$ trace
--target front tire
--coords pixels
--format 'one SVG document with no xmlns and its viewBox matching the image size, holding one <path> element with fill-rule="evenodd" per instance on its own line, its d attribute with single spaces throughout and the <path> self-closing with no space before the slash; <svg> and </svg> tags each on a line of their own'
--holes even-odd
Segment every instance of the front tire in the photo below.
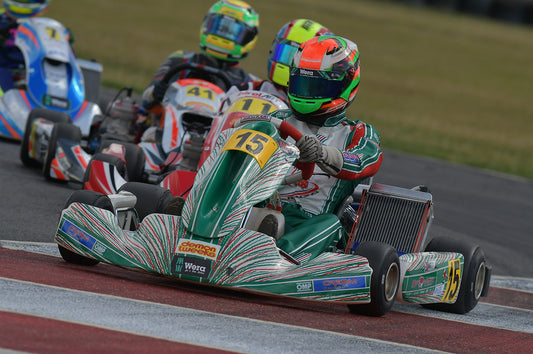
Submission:
<svg viewBox="0 0 533 354">
<path fill-rule="evenodd" d="M 83 203 L 114 212 L 113 206 L 110 199 L 107 196 L 97 192 L 86 190 L 78 190 L 73 192 L 65 204 L 64 209 L 76 202 Z M 62 257 L 67 262 L 79 265 L 90 266 L 98 265 L 99 261 L 76 253 L 58 244 L 59 251 Z"/>
<path fill-rule="evenodd" d="M 71 121 L 70 117 L 65 113 L 44 108 L 36 108 L 31 110 L 26 123 L 23 138 L 21 144 L 20 157 L 23 164 L 27 167 L 40 167 L 41 163 L 34 159 L 29 156 L 29 149 L 30 137 L 33 126 L 34 121 L 39 118 L 43 118 L 53 123 L 70 123 Z"/>
<path fill-rule="evenodd" d="M 154 213 L 165 213 L 165 209 L 174 198 L 172 194 L 168 189 L 155 185 L 138 182 L 127 182 L 119 188 L 119 191 L 129 191 L 137 197 L 137 201 L 135 207 L 140 220 L 143 220 L 148 215 Z"/>
<path fill-rule="evenodd" d="M 355 251 L 356 254 L 367 258 L 373 271 L 372 274 L 370 288 L 371 302 L 366 304 L 356 305 L 348 305 L 350 312 L 373 316 L 382 316 L 389 312 L 393 305 L 399 288 L 400 278 L 400 268 L 399 257 L 395 249 L 390 245 L 378 242 L 364 242 L 359 245 Z"/>
<path fill-rule="evenodd" d="M 137 182 L 141 182 L 143 179 L 145 164 L 145 156 L 144 152 L 141 147 L 135 144 L 126 142 L 110 140 L 105 139 L 100 145 L 98 152 L 102 152 L 105 148 L 109 147 L 112 143 L 116 143 L 125 146 L 125 154 L 124 158 L 126 163 L 125 164 L 127 176 L 127 181 Z"/>
<path fill-rule="evenodd" d="M 479 246 L 468 241 L 450 238 L 439 237 L 432 240 L 426 247 L 425 251 L 430 252 L 457 252 L 463 254 L 464 260 L 463 276 L 461 282 L 456 302 L 452 304 L 448 303 L 439 303 L 422 305 L 425 307 L 441 311 L 462 314 L 470 312 L 477 304 L 481 296 L 486 296 L 490 279 L 490 268 L 487 264 L 484 252 Z"/>
<path fill-rule="evenodd" d="M 56 155 L 57 146 L 59 139 L 66 139 L 71 140 L 77 143 L 81 143 L 82 136 L 81 131 L 79 127 L 72 124 L 66 123 L 61 122 L 61 123 L 54 124 L 48 145 L 43 166 L 43 173 L 44 177 L 48 180 L 55 180 L 51 177 L 50 172 L 52 163 Z"/>
</svg>

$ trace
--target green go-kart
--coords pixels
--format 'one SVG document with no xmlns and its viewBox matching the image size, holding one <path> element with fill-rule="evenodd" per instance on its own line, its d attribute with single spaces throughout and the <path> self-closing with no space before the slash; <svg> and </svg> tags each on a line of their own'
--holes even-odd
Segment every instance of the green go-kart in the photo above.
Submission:
<svg viewBox="0 0 533 354">
<path fill-rule="evenodd" d="M 299 151 L 287 137 L 297 140 L 302 134 L 288 123 L 268 116 L 256 115 L 239 119 L 234 128 L 223 131 L 218 138 L 216 146 L 198 172 L 180 213 L 173 206 L 177 201 L 167 189 L 154 185 L 131 182 L 124 184 L 117 194 L 105 195 L 93 191 L 81 190 L 73 192 L 62 212 L 55 238 L 62 256 L 66 261 L 78 264 L 91 265 L 103 262 L 138 271 L 149 272 L 176 279 L 270 295 L 346 304 L 351 311 L 380 317 L 390 310 L 395 300 L 416 303 L 442 310 L 461 313 L 469 312 L 488 289 L 490 270 L 483 252 L 478 246 L 462 241 L 443 239 L 426 240 L 432 216 L 431 193 L 376 184 L 361 186 L 354 194 L 357 204 L 347 202 L 338 214 L 351 235 L 347 246 L 300 262 L 278 248 L 275 238 L 249 227 L 249 212 L 274 195 L 281 184 L 286 183 L 285 176 L 299 156 Z M 314 164 L 302 164 L 302 178 L 309 178 L 314 168 Z"/>
</svg>

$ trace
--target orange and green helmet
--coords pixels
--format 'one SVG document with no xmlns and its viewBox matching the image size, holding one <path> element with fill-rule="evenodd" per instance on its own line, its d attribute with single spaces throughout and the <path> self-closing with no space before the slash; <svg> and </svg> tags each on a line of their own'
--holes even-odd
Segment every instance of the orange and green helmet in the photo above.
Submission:
<svg viewBox="0 0 533 354">
<path fill-rule="evenodd" d="M 337 36 L 320 36 L 311 39 L 303 43 L 298 49 L 294 56 L 290 71 L 288 94 L 290 104 L 297 115 L 329 117 L 347 108 L 354 99 L 358 90 L 360 78 L 359 53 L 357 45 L 350 40 Z"/>
<path fill-rule="evenodd" d="M 237 62 L 245 58 L 254 47 L 257 40 L 259 23 L 259 16 L 249 4 L 240 0 L 219 0 L 209 10 L 204 19 L 200 35 L 200 49 L 205 53 L 219 59 L 229 61 Z"/>
<path fill-rule="evenodd" d="M 328 29 L 317 22 L 306 19 L 296 19 L 285 24 L 277 33 L 269 53 L 267 70 L 269 79 L 276 84 L 287 88 L 289 79 L 289 68 L 293 57 L 299 46 L 304 42 L 316 36 L 325 35 L 334 35 Z"/>
</svg>

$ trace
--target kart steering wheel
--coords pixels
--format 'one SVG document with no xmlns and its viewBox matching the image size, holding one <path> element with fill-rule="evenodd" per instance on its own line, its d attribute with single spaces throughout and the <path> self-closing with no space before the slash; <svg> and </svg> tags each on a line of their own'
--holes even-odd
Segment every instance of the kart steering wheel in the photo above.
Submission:
<svg viewBox="0 0 533 354">
<path fill-rule="evenodd" d="M 221 80 L 224 84 L 226 86 L 224 90 L 225 91 L 233 85 L 227 73 L 220 69 L 205 65 L 194 63 L 182 63 L 172 67 L 165 75 L 160 81 L 168 85 L 173 77 L 180 72 L 185 70 L 189 70 L 195 72 L 212 75 Z M 204 79 L 203 80 L 211 82 L 211 81 Z"/>
<path fill-rule="evenodd" d="M 234 127 L 238 127 L 248 123 L 260 121 L 266 121 L 272 123 L 279 130 L 281 137 L 285 139 L 290 136 L 292 138 L 297 141 L 304 135 L 299 130 L 289 123 L 283 120 L 267 115 L 259 115 L 251 115 L 240 118 L 234 123 Z M 291 178 L 285 183 L 290 184 L 302 179 L 306 180 L 310 178 L 313 174 L 315 166 L 315 162 L 303 162 L 297 161 L 295 165 L 299 169 L 301 170 L 301 177 L 298 175 Z"/>
</svg>

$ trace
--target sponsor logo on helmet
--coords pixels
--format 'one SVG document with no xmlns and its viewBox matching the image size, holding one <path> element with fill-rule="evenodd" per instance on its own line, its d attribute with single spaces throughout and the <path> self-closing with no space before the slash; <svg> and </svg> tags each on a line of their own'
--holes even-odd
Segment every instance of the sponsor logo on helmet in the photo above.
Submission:
<svg viewBox="0 0 533 354">
<path fill-rule="evenodd" d="M 300 74 L 308 76 L 314 76 L 315 74 L 315 72 L 310 70 L 305 70 L 307 69 L 300 68 L 299 73 L 300 71 Z"/>
</svg>

